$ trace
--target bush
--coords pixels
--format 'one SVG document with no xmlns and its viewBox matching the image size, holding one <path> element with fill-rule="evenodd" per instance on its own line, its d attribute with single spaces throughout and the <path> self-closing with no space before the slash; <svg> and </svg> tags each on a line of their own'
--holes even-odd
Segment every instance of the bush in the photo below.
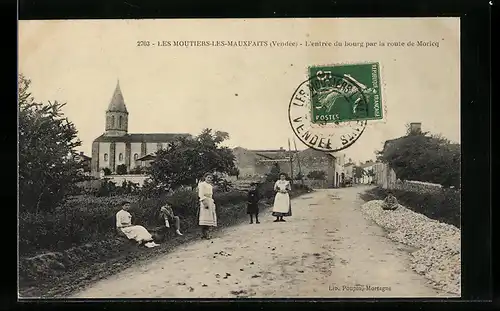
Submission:
<svg viewBox="0 0 500 311">
<path fill-rule="evenodd" d="M 448 189 L 444 188 L 437 192 L 433 193 L 422 193 L 411 191 L 395 189 L 390 191 L 397 199 L 399 203 L 413 211 L 424 215 L 428 217 L 460 228 L 460 192 L 452 189 Z M 368 191 L 362 195 L 362 199 L 366 201 L 373 200 L 383 200 L 387 195 L 389 190 L 378 187 Z"/>
<path fill-rule="evenodd" d="M 278 163 L 275 163 L 268 174 L 266 174 L 266 181 L 269 182 L 273 182 L 279 179 L 280 172 L 280 168 Z"/>
<path fill-rule="evenodd" d="M 394 140 L 381 151 L 377 152 L 379 160 L 389 165 L 395 172 L 398 177 L 403 180 L 413 180 L 440 184 L 446 187 L 454 186 L 456 188 L 460 188 L 460 176 L 461 154 L 460 144 L 456 144 L 452 143 L 447 139 L 439 135 L 434 135 L 428 136 L 427 133 L 419 133 L 410 135 Z"/>
<path fill-rule="evenodd" d="M 318 180 L 325 180 L 326 178 L 326 173 L 327 172 L 318 170 L 316 171 L 312 171 L 308 173 L 307 177 L 311 179 Z"/>
<path fill-rule="evenodd" d="M 197 226 L 197 218 L 199 206 L 199 201 L 196 191 L 186 188 L 181 188 L 171 193 L 149 198 L 132 194 L 96 197 L 91 195 L 81 195 L 68 198 L 51 213 L 40 214 L 20 213 L 19 230 L 19 251 L 22 256 L 43 251 L 60 251 L 77 245 L 113 237 L 115 233 L 115 216 L 124 200 L 131 201 L 131 211 L 133 223 L 143 225 L 147 228 L 152 228 L 163 225 L 163 221 L 159 214 L 159 208 L 167 202 L 171 205 L 175 214 L 181 217 L 183 230 L 189 228 Z M 216 202 L 218 215 L 222 223 L 228 224 L 246 213 L 247 192 L 231 191 L 229 192 L 216 192 L 213 197 Z M 273 183 L 264 183 L 257 186 L 262 198 L 274 198 Z M 292 196 L 298 194 L 310 191 L 309 187 L 298 184 L 292 184 Z"/>
<path fill-rule="evenodd" d="M 127 173 L 127 166 L 125 164 L 121 164 L 117 166 L 116 171 L 117 171 L 117 175 L 126 175 Z"/>
</svg>

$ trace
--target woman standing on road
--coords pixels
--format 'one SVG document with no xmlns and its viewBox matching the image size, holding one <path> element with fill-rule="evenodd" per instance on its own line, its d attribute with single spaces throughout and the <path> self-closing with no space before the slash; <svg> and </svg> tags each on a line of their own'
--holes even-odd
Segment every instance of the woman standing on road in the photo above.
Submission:
<svg viewBox="0 0 500 311">
<path fill-rule="evenodd" d="M 207 173 L 204 177 L 202 182 L 198 183 L 198 192 L 200 204 L 199 215 L 199 224 L 202 228 L 202 238 L 206 239 L 210 239 L 210 235 L 209 233 L 210 227 L 216 227 L 217 225 L 216 207 L 213 198 L 213 188 L 211 184 L 212 182 L 212 175 Z"/>
<path fill-rule="evenodd" d="M 277 191 L 275 198 L 273 207 L 272 211 L 272 215 L 276 217 L 276 221 L 275 219 L 274 222 L 282 222 L 286 221 L 282 218 L 285 216 L 291 216 L 291 205 L 289 195 L 289 191 L 291 191 L 291 187 L 290 182 L 286 180 L 286 175 L 283 173 L 281 173 L 279 178 L 276 182 L 274 186 L 274 190 Z"/>
</svg>

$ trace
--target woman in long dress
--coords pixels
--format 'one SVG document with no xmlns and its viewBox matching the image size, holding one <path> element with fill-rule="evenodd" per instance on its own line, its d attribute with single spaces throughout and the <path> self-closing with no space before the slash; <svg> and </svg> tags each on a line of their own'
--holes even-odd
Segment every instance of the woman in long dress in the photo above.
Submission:
<svg viewBox="0 0 500 311">
<path fill-rule="evenodd" d="M 198 184 L 198 194 L 200 203 L 199 216 L 199 224 L 202 229 L 202 237 L 205 239 L 210 239 L 210 227 L 217 227 L 217 221 L 216 208 L 215 203 L 213 199 L 213 188 L 211 184 L 213 178 L 211 174 L 206 174 L 203 181 Z"/>
<path fill-rule="evenodd" d="M 130 202 L 126 201 L 122 203 L 122 208 L 116 215 L 116 226 L 117 230 L 122 233 L 129 239 L 134 240 L 140 245 L 144 245 L 147 247 L 154 247 L 160 244 L 155 243 L 152 236 L 143 226 L 137 225 L 132 225 L 131 219 L 132 217 L 128 211 L 130 208 Z"/>
<path fill-rule="evenodd" d="M 277 191 L 275 196 L 274 203 L 272 211 L 272 215 L 276 217 L 276 221 L 275 219 L 274 222 L 284 222 L 283 217 L 287 216 L 291 216 L 291 205 L 289 195 L 289 191 L 291 191 L 291 187 L 290 182 L 286 180 L 286 175 L 281 172 L 279 180 L 277 180 L 274 186 L 274 190 Z"/>
</svg>

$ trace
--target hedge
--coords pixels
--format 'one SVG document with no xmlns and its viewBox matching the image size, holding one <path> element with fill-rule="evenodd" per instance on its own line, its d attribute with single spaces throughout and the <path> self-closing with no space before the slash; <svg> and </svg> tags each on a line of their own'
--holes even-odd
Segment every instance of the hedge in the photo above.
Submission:
<svg viewBox="0 0 500 311">
<path fill-rule="evenodd" d="M 123 196 L 99 197 L 83 195 L 70 198 L 57 207 L 53 213 L 41 214 L 24 213 L 19 215 L 19 250 L 22 257 L 46 251 L 59 251 L 90 242 L 114 236 L 115 232 L 115 216 L 120 207 L 120 203 L 125 200 L 131 201 L 131 213 L 133 217 L 133 222 L 144 226 L 148 228 L 161 226 L 163 222 L 159 214 L 159 208 L 167 202 L 172 206 L 175 214 L 180 216 L 184 226 L 196 225 L 196 220 L 199 204 L 196 192 L 188 189 L 181 189 L 169 195 L 152 198 L 143 198 L 131 195 Z M 214 198 L 217 204 L 219 219 L 223 222 L 231 221 L 231 217 L 239 217 L 241 211 L 236 211 L 230 206 L 246 202 L 247 193 L 240 191 L 234 191 L 214 193 Z M 274 194 L 273 185 L 269 183 L 259 185 L 259 191 L 263 198 L 272 198 Z M 302 185 L 298 185 L 293 187 L 298 190 Z"/>
</svg>

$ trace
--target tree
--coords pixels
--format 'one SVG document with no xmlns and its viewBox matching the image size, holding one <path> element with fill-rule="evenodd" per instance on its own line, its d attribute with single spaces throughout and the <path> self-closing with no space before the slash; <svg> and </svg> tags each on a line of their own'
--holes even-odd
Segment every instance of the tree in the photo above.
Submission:
<svg viewBox="0 0 500 311">
<path fill-rule="evenodd" d="M 112 174 L 111 168 L 110 170 L 108 167 L 106 167 L 102 169 L 102 170 L 104 174 L 104 176 L 108 176 Z"/>
<path fill-rule="evenodd" d="M 151 166 L 147 171 L 155 185 L 165 189 L 176 189 L 181 186 L 195 186 L 198 180 L 206 173 L 234 173 L 236 168 L 234 163 L 235 157 L 230 149 L 220 144 L 229 138 L 228 133 L 219 131 L 212 133 L 212 129 L 204 129 L 201 134 L 194 138 L 181 137 L 170 143 L 167 148 L 158 150 L 155 161 L 152 162 Z"/>
<path fill-rule="evenodd" d="M 364 168 L 363 168 L 359 166 L 355 166 L 353 169 L 353 177 L 359 180 L 360 179 L 367 174 Z"/>
<path fill-rule="evenodd" d="M 325 180 L 326 178 L 326 172 L 321 170 L 316 170 L 308 173 L 307 177 L 311 179 L 318 180 Z"/>
<path fill-rule="evenodd" d="M 29 89 L 31 81 L 20 74 L 18 80 L 19 134 L 19 194 L 20 212 L 31 212 L 50 211 L 57 205 L 71 188 L 74 182 L 80 178 L 82 165 L 73 159 L 77 153 L 75 148 L 82 144 L 77 137 L 77 131 L 74 125 L 64 115 L 61 108 L 65 105 L 57 102 L 37 103 L 31 96 Z"/>
<path fill-rule="evenodd" d="M 271 182 L 278 180 L 281 173 L 281 171 L 280 167 L 278 163 L 274 163 L 274 164 L 271 168 L 270 172 L 267 174 L 266 175 L 266 181 Z"/>
<path fill-rule="evenodd" d="M 385 148 L 380 154 L 380 159 L 394 169 L 397 176 L 403 180 L 412 180 L 436 183 L 440 184 L 446 187 L 451 186 L 460 187 L 460 167 L 461 157 L 459 144 L 453 144 L 447 139 L 439 135 L 426 135 L 426 133 L 412 135 L 406 136 L 394 141 Z"/>
<path fill-rule="evenodd" d="M 126 175 L 127 173 L 127 166 L 125 164 L 122 164 L 118 165 L 116 170 L 118 175 Z"/>
</svg>

